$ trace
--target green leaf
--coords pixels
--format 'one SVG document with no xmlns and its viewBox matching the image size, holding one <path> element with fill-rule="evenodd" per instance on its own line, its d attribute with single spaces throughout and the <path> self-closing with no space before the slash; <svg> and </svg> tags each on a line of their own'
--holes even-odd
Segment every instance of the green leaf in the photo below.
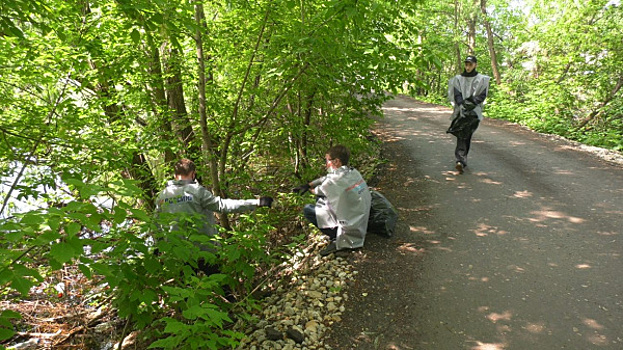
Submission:
<svg viewBox="0 0 623 350">
<path fill-rule="evenodd" d="M 78 267 L 83 274 L 88 278 L 90 279 L 92 276 L 91 270 L 88 266 L 83 264 L 79 264 Z"/>
<path fill-rule="evenodd" d="M 4 310 L 0 313 L 0 317 L 2 318 L 9 319 L 21 319 L 22 317 L 20 313 L 12 310 Z"/>
<path fill-rule="evenodd" d="M 58 232 L 48 231 L 45 232 L 41 234 L 42 235 L 37 236 L 36 240 L 35 240 L 37 244 L 44 245 L 54 241 L 60 238 L 61 236 Z"/>
<path fill-rule="evenodd" d="M 5 234 L 4 237 L 8 242 L 16 242 L 20 240 L 24 237 L 25 233 L 25 231 L 17 231 L 13 232 L 10 232 Z"/>
<path fill-rule="evenodd" d="M 80 231 L 82 227 L 79 223 L 74 222 L 70 222 L 66 227 L 65 230 L 68 235 L 72 236 L 76 235 Z"/>
<path fill-rule="evenodd" d="M 117 207 L 114 209 L 113 219 L 115 223 L 120 224 L 122 223 L 126 220 L 127 216 L 127 211 L 121 208 Z"/>
<path fill-rule="evenodd" d="M 74 247 L 68 243 L 62 242 L 52 246 L 50 250 L 50 255 L 56 260 L 60 263 L 64 263 L 68 262 L 77 255 Z"/>
<path fill-rule="evenodd" d="M 148 221 L 152 218 L 143 210 L 135 209 L 130 209 L 130 211 L 135 218 L 142 221 Z"/>
<path fill-rule="evenodd" d="M 144 289 L 139 297 L 139 300 L 144 303 L 149 304 L 157 300 L 158 296 L 156 292 L 150 289 Z"/>
<path fill-rule="evenodd" d="M 136 45 L 140 44 L 141 35 L 137 29 L 134 29 L 130 34 L 133 41 Z"/>
<path fill-rule="evenodd" d="M 157 259 L 150 257 L 146 257 L 144 260 L 144 265 L 148 273 L 155 274 L 159 272 L 162 271 L 162 267 L 160 263 Z"/>
<path fill-rule="evenodd" d="M 14 275 L 12 280 L 11 281 L 11 287 L 19 292 L 23 295 L 27 295 L 30 289 L 34 284 L 31 280 L 25 278 L 20 276 Z"/>
<path fill-rule="evenodd" d="M 47 223 L 50 228 L 54 231 L 58 231 L 60 227 L 60 218 L 56 216 L 49 216 L 47 219 Z"/>
<path fill-rule="evenodd" d="M 15 331 L 6 328 L 0 327 L 0 341 L 3 341 L 11 338 L 15 335 Z"/>
<path fill-rule="evenodd" d="M 20 221 L 21 223 L 26 224 L 32 226 L 38 225 L 44 222 L 44 220 L 40 212 L 36 211 L 32 211 L 24 215 Z"/>
<path fill-rule="evenodd" d="M 164 318 L 163 321 L 165 321 L 167 325 L 166 326 L 164 330 L 165 333 L 171 333 L 173 334 L 178 333 L 189 327 L 187 325 L 177 320 L 170 318 Z"/>
</svg>

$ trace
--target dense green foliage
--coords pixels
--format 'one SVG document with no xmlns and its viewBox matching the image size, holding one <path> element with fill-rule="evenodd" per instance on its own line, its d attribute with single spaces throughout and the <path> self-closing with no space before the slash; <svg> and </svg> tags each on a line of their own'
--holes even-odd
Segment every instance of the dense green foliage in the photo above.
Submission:
<svg viewBox="0 0 623 350">
<path fill-rule="evenodd" d="M 347 143 L 355 155 L 364 152 L 369 145 L 368 129 L 386 96 L 383 92 L 395 90 L 426 57 L 399 42 L 397 38 L 412 36 L 406 20 L 414 5 L 411 1 L 348 0 L 212 1 L 101 0 L 47 1 L 17 0 L 0 4 L 0 160 L 3 202 L 0 225 L 0 282 L 8 299 L 27 295 L 32 287 L 66 264 L 76 264 L 87 278 L 102 278 L 119 314 L 137 328 L 148 330 L 154 346 L 168 349 L 201 347 L 214 349 L 233 346 L 238 338 L 223 326 L 232 307 L 239 314 L 253 307 L 253 299 L 243 297 L 254 285 L 257 272 L 267 268 L 285 250 L 267 239 L 280 226 L 297 215 L 301 204 L 282 193 L 294 183 L 320 174 L 324 151 L 334 143 Z M 189 157 L 197 162 L 203 183 L 221 197 L 250 198 L 264 194 L 276 196 L 283 210 L 261 210 L 245 216 L 220 216 L 222 249 L 214 254 L 199 250 L 194 243 L 207 238 L 185 230 L 183 240 L 174 232 L 163 234 L 152 214 L 154 196 L 170 175 L 170 165 L 180 157 Z M 199 278 L 192 272 L 199 258 L 222 264 L 222 274 Z M 7 311 L 0 315 L 0 341 L 13 335 L 11 321 L 20 315 Z M 218 297 L 228 287 L 241 297 L 234 305 Z"/>
<path fill-rule="evenodd" d="M 447 103 L 445 82 L 460 70 L 462 61 L 458 55 L 475 54 L 479 59 L 478 71 L 492 77 L 492 86 L 485 112 L 488 117 L 511 120 L 542 132 L 556 134 L 582 142 L 615 150 L 623 150 L 623 45 L 623 12 L 619 1 L 600 0 L 584 1 L 558 0 L 549 1 L 471 0 L 456 0 L 454 4 L 430 2 L 421 13 L 422 19 L 417 23 L 424 23 L 422 40 L 427 48 L 438 55 L 441 64 L 419 74 L 430 88 L 418 90 L 416 95 L 431 101 Z M 490 42 L 486 30 L 487 21 L 492 31 Z"/>
</svg>

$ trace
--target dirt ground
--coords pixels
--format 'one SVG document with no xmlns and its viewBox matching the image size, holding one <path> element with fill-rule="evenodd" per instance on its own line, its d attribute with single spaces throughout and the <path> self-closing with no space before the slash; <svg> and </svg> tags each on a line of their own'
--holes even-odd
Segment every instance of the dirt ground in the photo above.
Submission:
<svg viewBox="0 0 623 350">
<path fill-rule="evenodd" d="M 474 136 L 468 169 L 460 176 L 454 169 L 454 138 L 444 133 L 448 125 L 449 109 L 399 97 L 385 105 L 386 119 L 378 123 L 377 132 L 384 141 L 383 156 L 388 162 L 376 187 L 401 213 L 397 232 L 392 239 L 369 234 L 364 248 L 348 257 L 360 276 L 349 287 L 349 296 L 342 322 L 334 326 L 327 343 L 335 349 L 462 349 L 485 350 L 522 349 L 623 349 L 623 281 L 620 277 L 623 247 L 620 228 L 623 224 L 623 167 L 560 138 L 535 133 L 513 124 L 486 119 Z"/>
</svg>

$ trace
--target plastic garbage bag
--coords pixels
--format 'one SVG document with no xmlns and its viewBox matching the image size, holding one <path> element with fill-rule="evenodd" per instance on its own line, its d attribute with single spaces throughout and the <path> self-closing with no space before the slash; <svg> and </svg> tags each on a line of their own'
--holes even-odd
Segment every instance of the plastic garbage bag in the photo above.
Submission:
<svg viewBox="0 0 623 350">
<path fill-rule="evenodd" d="M 471 110 L 467 111 L 461 109 L 459 116 L 453 120 L 449 128 L 445 133 L 450 133 L 459 138 L 466 138 L 474 132 L 479 125 L 479 121 L 478 116 L 475 111 Z"/>
<path fill-rule="evenodd" d="M 370 190 L 371 196 L 371 207 L 367 231 L 373 233 L 381 234 L 390 237 L 394 234 L 398 218 L 398 212 L 386 198 L 380 193 L 374 190 Z"/>
</svg>

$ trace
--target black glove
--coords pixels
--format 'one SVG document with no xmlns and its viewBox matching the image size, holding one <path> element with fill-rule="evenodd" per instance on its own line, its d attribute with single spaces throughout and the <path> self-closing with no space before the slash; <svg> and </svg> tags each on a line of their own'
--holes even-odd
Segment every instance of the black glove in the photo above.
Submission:
<svg viewBox="0 0 623 350">
<path fill-rule="evenodd" d="M 474 109 L 477 106 L 469 99 L 468 99 L 464 102 L 463 107 L 466 111 L 470 111 Z"/>
<path fill-rule="evenodd" d="M 273 202 L 274 201 L 272 197 L 267 197 L 267 196 L 265 197 L 260 197 L 259 202 L 259 207 L 271 207 Z"/>
<path fill-rule="evenodd" d="M 292 189 L 292 193 L 296 193 L 300 195 L 304 194 L 306 192 L 310 189 L 310 185 L 309 184 L 305 184 L 300 186 L 299 186 Z"/>
</svg>

